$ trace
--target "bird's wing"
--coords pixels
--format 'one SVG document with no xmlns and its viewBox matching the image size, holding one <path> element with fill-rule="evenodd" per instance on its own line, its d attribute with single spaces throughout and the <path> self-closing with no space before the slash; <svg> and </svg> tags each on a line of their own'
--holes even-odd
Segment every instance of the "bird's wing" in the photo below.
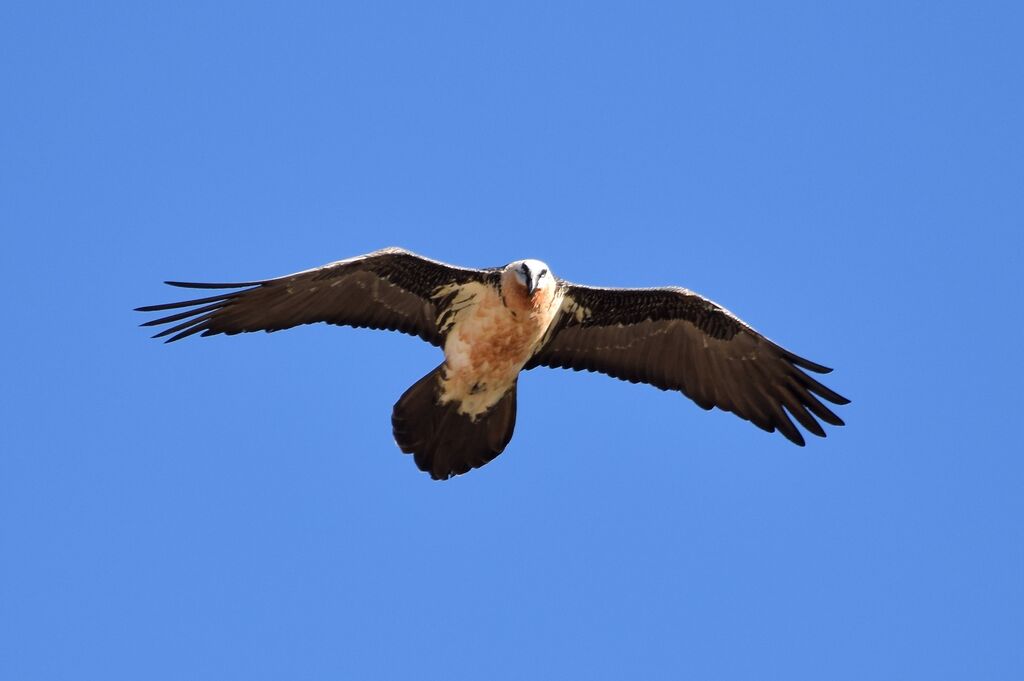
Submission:
<svg viewBox="0 0 1024 681">
<path fill-rule="evenodd" d="M 844 422 L 814 395 L 836 404 L 845 404 L 849 401 L 808 375 L 804 370 L 827 374 L 831 369 L 804 359 L 770 341 L 728 311 L 703 297 L 682 288 L 635 289 L 593 288 L 562 282 L 565 294 L 558 317 L 554 320 L 546 340 L 525 368 L 544 366 L 601 372 L 623 380 L 650 384 L 662 389 L 681 391 L 706 410 L 715 407 L 732 412 L 771 433 L 776 429 L 799 446 L 805 442 L 789 415 L 811 432 L 822 437 L 826 434 L 816 419 L 840 427 Z"/>
<path fill-rule="evenodd" d="M 233 284 L 165 282 L 173 286 L 201 289 L 241 289 L 193 300 L 136 308 L 143 312 L 184 309 L 171 315 L 146 322 L 142 326 L 171 325 L 153 337 L 168 337 L 167 343 L 198 333 L 204 336 L 255 331 L 275 331 L 316 322 L 391 330 L 416 335 L 435 345 L 442 345 L 444 333 L 438 327 L 438 318 L 452 302 L 458 284 L 487 281 L 494 277 L 493 271 L 460 268 L 426 258 L 399 248 L 390 248 L 274 279 Z"/>
</svg>

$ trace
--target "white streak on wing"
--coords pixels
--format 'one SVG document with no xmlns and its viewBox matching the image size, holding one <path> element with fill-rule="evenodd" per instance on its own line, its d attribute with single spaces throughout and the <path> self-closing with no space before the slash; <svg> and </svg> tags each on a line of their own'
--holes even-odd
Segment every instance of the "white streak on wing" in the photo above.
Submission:
<svg viewBox="0 0 1024 681">
<path fill-rule="evenodd" d="M 582 323 L 592 315 L 592 310 L 581 305 L 570 296 L 566 295 L 562 301 L 562 305 L 564 312 L 571 315 L 577 323 Z"/>
</svg>

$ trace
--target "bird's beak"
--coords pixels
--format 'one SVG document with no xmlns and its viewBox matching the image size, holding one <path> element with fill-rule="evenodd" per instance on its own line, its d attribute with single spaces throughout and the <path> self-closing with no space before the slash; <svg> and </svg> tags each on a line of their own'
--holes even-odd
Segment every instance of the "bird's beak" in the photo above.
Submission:
<svg viewBox="0 0 1024 681">
<path fill-rule="evenodd" d="M 539 276 L 535 274 L 531 271 L 527 279 L 527 290 L 528 296 L 532 297 L 538 287 L 539 283 Z"/>
</svg>

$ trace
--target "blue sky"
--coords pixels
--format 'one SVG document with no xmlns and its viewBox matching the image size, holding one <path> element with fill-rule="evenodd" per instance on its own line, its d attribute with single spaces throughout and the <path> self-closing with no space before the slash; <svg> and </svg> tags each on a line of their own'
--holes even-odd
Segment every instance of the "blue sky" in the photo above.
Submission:
<svg viewBox="0 0 1024 681">
<path fill-rule="evenodd" d="M 7 3 L 0 8 L 0 219 L 4 227 L 0 266 L 6 286 L 0 414 L 0 676 L 6 679 L 634 678 L 763 679 L 1024 679 L 1024 450 L 1019 423 L 1024 161 L 1024 15 L 1018 3 L 314 3 L 310 4 Z M 854 401 L 840 412 L 849 425 L 801 449 L 722 412 L 705 413 L 681 396 L 593 375 L 538 369 L 520 380 L 518 431 L 507 451 L 489 466 L 447 483 L 430 482 L 391 441 L 390 407 L 406 387 L 439 362 L 439 351 L 407 336 L 323 326 L 163 345 L 149 340 L 133 307 L 175 299 L 161 280 L 245 280 L 282 274 L 394 244 L 454 263 L 484 267 L 536 256 L 570 281 L 617 286 L 679 284 L 709 295 L 789 349 L 837 369 L 827 382 Z"/>
</svg>

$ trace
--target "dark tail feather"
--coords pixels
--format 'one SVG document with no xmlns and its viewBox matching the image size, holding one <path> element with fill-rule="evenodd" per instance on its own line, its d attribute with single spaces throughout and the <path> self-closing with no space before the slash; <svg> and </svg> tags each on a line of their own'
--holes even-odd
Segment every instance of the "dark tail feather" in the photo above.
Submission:
<svg viewBox="0 0 1024 681">
<path fill-rule="evenodd" d="M 512 387 L 501 400 L 474 421 L 459 412 L 457 403 L 438 404 L 440 374 L 443 364 L 410 386 L 394 406 L 392 418 L 394 438 L 403 452 L 413 454 L 418 467 L 440 481 L 484 465 L 501 453 L 512 437 L 516 415 L 516 386 Z"/>
</svg>

